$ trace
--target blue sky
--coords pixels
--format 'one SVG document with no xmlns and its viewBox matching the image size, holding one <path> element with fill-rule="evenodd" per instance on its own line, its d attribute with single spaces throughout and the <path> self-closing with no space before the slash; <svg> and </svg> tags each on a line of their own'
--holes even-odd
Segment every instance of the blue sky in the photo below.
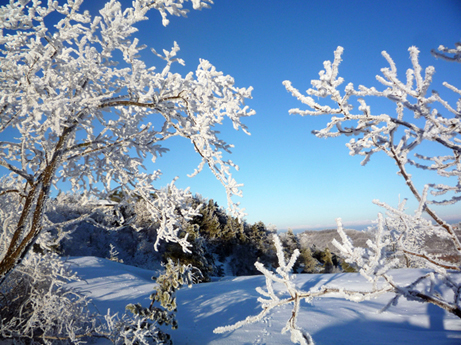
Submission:
<svg viewBox="0 0 461 345">
<path fill-rule="evenodd" d="M 408 48 L 414 45 L 420 48 L 421 66 L 434 65 L 437 71 L 433 86 L 442 92 L 441 82 L 446 80 L 460 86 L 461 66 L 434 59 L 429 52 L 441 44 L 452 47 L 461 37 L 461 1 L 309 1 L 303 0 L 271 1 L 233 0 L 216 2 L 210 10 L 191 11 L 188 19 L 172 17 L 169 27 L 162 28 L 157 15 L 152 13 L 146 27 L 151 29 L 152 43 L 147 36 L 145 42 L 157 49 L 168 48 L 175 39 L 181 48 L 180 55 L 187 63 L 184 72 L 195 69 L 199 58 L 207 59 L 220 70 L 234 77 L 237 85 L 243 87 L 254 86 L 253 99 L 247 102 L 258 114 L 245 120 L 252 136 L 226 128 L 222 129 L 224 138 L 235 145 L 231 159 L 241 167 L 234 175 L 238 182 L 244 183 L 243 198 L 235 198 L 246 210 L 248 223 L 260 221 L 276 225 L 278 229 L 310 229 L 334 226 L 335 218 L 340 216 L 345 223 L 355 227 L 376 218 L 381 209 L 371 202 L 375 198 L 396 206 L 399 198 L 412 197 L 392 161 L 384 155 L 375 155 L 365 167 L 360 165 L 361 157 L 351 157 L 345 145 L 346 138 L 321 140 L 311 134 L 312 129 L 323 129 L 329 117 L 316 118 L 288 115 L 289 108 L 304 107 L 283 88 L 282 81 L 289 79 L 299 90 L 306 90 L 310 85 L 310 80 L 317 78 L 325 60 L 332 60 L 334 51 L 339 44 L 345 48 L 339 74 L 356 85 L 379 86 L 374 77 L 388 64 L 381 54 L 384 49 L 393 57 L 402 76 L 410 66 Z M 157 164 L 163 170 L 165 183 L 174 176 L 179 175 L 178 186 L 191 186 L 192 192 L 214 199 L 224 207 L 226 203 L 223 189 L 208 171 L 190 180 L 185 174 L 192 172 L 198 161 L 189 142 L 178 142 Z M 444 216 L 455 217 L 460 214 L 461 205 L 439 209 Z M 375 112 L 392 112 L 395 106 L 386 102 L 376 102 L 379 107 Z M 413 172 L 420 188 L 427 182 L 432 182 L 421 173 Z M 414 203 L 409 203 L 409 209 L 414 210 Z"/>
<path fill-rule="evenodd" d="M 185 74 L 196 69 L 199 58 L 207 59 L 219 70 L 234 77 L 238 87 L 254 86 L 253 99 L 246 103 L 258 113 L 243 121 L 250 129 L 251 137 L 233 130 L 228 122 L 221 128 L 222 136 L 227 142 L 236 145 L 230 157 L 241 169 L 233 174 L 237 181 L 244 184 L 242 198 L 234 198 L 246 210 L 248 222 L 263 221 L 266 225 L 273 224 L 279 229 L 312 229 L 334 227 L 335 217 L 341 217 L 347 226 L 356 227 L 375 218 L 381 209 L 371 203 L 375 198 L 396 206 L 400 197 L 412 198 L 401 177 L 396 175 L 397 168 L 389 158 L 383 155 L 375 155 L 365 167 L 360 165 L 361 157 L 351 157 L 345 145 L 347 138 L 319 139 L 310 133 L 313 129 L 323 129 L 329 118 L 325 116 L 317 118 L 288 115 L 288 109 L 304 106 L 287 92 L 281 82 L 289 79 L 295 87 L 303 91 L 310 87 L 310 80 L 317 78 L 325 60 L 332 60 L 334 51 L 339 44 L 345 49 L 339 74 L 348 82 L 379 87 L 375 77 L 387 63 L 380 53 L 385 49 L 396 63 L 402 77 L 411 66 L 407 49 L 412 45 L 419 47 L 422 67 L 433 65 L 436 69 L 433 86 L 442 92 L 441 82 L 445 80 L 459 87 L 461 83 L 461 66 L 437 60 L 430 55 L 430 50 L 442 44 L 451 47 L 461 39 L 461 0 L 331 1 L 286 0 L 282 1 L 230 0 L 216 0 L 211 9 L 190 12 L 188 18 L 170 17 L 170 23 L 166 28 L 161 25 L 160 15 L 153 11 L 149 13 L 150 20 L 139 25 L 141 42 L 157 50 L 170 49 L 176 40 L 181 49 L 179 56 L 187 62 L 185 67 L 177 66 L 175 71 Z M 190 186 L 192 192 L 215 200 L 222 206 L 227 206 L 224 189 L 208 170 L 191 179 L 186 176 L 193 172 L 200 160 L 186 139 L 164 143 L 172 150 L 153 165 L 147 165 L 148 169 L 161 169 L 164 174 L 160 183 L 165 185 L 178 175 L 178 187 Z M 461 204 L 440 209 L 440 214 L 452 219 L 461 214 Z M 375 113 L 393 112 L 395 106 L 386 102 L 376 102 Z M 146 49 L 146 63 L 163 68 L 162 61 L 154 56 Z M 433 182 L 422 173 L 414 172 L 419 189 L 426 182 Z M 87 0 L 84 7 L 98 7 L 105 1 Z M 414 209 L 414 203 L 409 203 L 409 209 Z"/>
</svg>

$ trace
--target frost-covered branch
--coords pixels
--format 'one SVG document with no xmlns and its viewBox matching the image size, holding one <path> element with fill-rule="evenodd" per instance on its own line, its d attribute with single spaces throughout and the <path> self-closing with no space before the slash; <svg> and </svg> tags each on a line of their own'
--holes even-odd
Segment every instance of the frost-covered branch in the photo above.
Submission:
<svg viewBox="0 0 461 345">
<path fill-rule="evenodd" d="M 426 243 L 428 234 L 433 234 L 436 230 L 431 223 L 421 217 L 421 213 L 411 216 L 404 213 L 402 207 L 395 209 L 385 204 L 375 201 L 381 206 L 385 207 L 388 211 L 386 220 L 380 214 L 374 240 L 366 242 L 369 248 L 354 247 L 352 242 L 344 232 L 340 219 L 337 220 L 339 233 L 343 243 L 333 242 L 347 262 L 356 264 L 360 269 L 360 273 L 369 280 L 384 282 L 391 290 L 395 292 L 395 296 L 384 309 L 396 304 L 398 299 L 402 296 L 407 299 L 434 304 L 461 318 L 461 306 L 458 296 L 461 288 L 461 284 L 454 281 L 450 276 L 455 274 L 452 270 L 459 271 L 459 267 L 444 261 L 433 254 L 428 252 Z M 395 282 L 389 272 L 392 269 L 399 268 L 403 265 L 413 267 L 425 267 L 433 271 L 405 286 L 401 286 Z M 432 289 L 433 285 L 444 286 L 453 291 L 453 300 L 449 301 Z M 379 243 L 383 244 L 378 254 L 376 250 Z M 374 266 L 370 272 L 370 265 Z"/>
<path fill-rule="evenodd" d="M 383 91 L 361 85 L 356 89 L 352 83 L 347 84 L 342 92 L 338 88 L 344 81 L 339 75 L 338 69 L 343 51 L 341 46 L 335 52 L 333 63 L 329 61 L 324 63 L 325 70 L 320 72 L 320 79 L 311 81 L 313 87 L 307 90 L 307 96 L 302 95 L 288 80 L 284 82 L 285 88 L 307 106 L 309 110 L 291 109 L 289 114 L 310 115 L 332 115 L 330 121 L 324 129 L 312 132 L 319 137 L 333 137 L 341 135 L 353 136 L 347 144 L 351 155 L 364 155 L 363 165 L 367 163 L 374 153 L 383 152 L 395 162 L 398 168 L 398 174 L 402 176 L 416 200 L 420 203 L 425 200 L 421 207 L 448 235 L 458 252 L 461 256 L 461 244 L 452 226 L 443 220 L 429 205 L 434 204 L 452 204 L 461 201 L 461 97 L 458 101 L 456 107 L 452 107 L 435 91 L 429 92 L 435 70 L 431 65 L 423 71 L 418 59 L 419 51 L 414 47 L 408 48 L 413 69 L 407 69 L 405 82 L 398 77 L 396 64 L 386 52 L 381 53 L 389 64 L 390 68 L 383 68 L 376 78 L 384 87 Z M 443 177 L 452 181 L 452 185 L 427 183 L 432 200 L 422 196 L 422 192 L 418 190 L 407 170 L 408 165 L 434 172 Z M 372 97 L 383 97 L 396 104 L 396 114 L 374 114 L 365 99 Z M 333 108 L 320 104 L 311 96 L 324 98 L 329 97 L 337 106 Z M 455 49 L 440 48 L 445 54 L 455 54 L 454 61 L 458 61 L 459 43 Z M 431 152 L 437 152 L 434 156 L 424 155 L 421 144 L 432 144 Z M 450 84 L 444 83 L 445 88 L 460 95 L 459 90 Z M 357 99 L 359 112 L 354 112 L 353 98 Z M 437 199 L 443 195 L 448 195 L 450 199 L 444 200 Z M 414 151 L 414 160 L 409 156 Z M 425 163 L 432 162 L 432 166 Z"/>
<path fill-rule="evenodd" d="M 433 49 L 431 52 L 435 57 L 445 59 L 443 60 L 457 62 L 461 62 L 461 43 L 459 42 L 455 44 L 455 48 L 449 48 L 442 45 L 439 46 L 437 51 Z"/>
<path fill-rule="evenodd" d="M 223 333 L 237 329 L 247 324 L 255 323 L 259 321 L 274 308 L 290 303 L 294 304 L 292 315 L 282 332 L 283 333 L 290 331 L 292 341 L 301 344 L 313 344 L 311 336 L 297 327 L 296 322 L 300 301 L 303 297 L 299 295 L 292 281 L 291 271 L 300 253 L 296 248 L 287 265 L 285 261 L 282 245 L 278 236 L 274 235 L 273 239 L 277 251 L 277 255 L 279 262 L 279 266 L 276 270 L 277 275 L 267 269 L 260 263 L 255 263 L 256 268 L 266 276 L 266 291 L 258 287 L 257 291 L 263 296 L 258 299 L 263 310 L 256 316 L 248 317 L 244 320 L 230 326 L 219 327 L 214 330 L 214 333 Z M 281 299 L 274 293 L 273 282 L 284 284 L 289 295 L 286 299 Z"/>
<path fill-rule="evenodd" d="M 213 333 L 225 333 L 262 320 L 268 314 L 275 309 L 288 304 L 293 304 L 291 315 L 281 333 L 290 332 L 292 342 L 304 345 L 315 344 L 310 334 L 298 327 L 297 322 L 300 307 L 300 303 L 303 299 L 308 303 L 312 302 L 314 298 L 319 298 L 323 296 L 330 295 L 340 296 L 349 300 L 357 302 L 371 299 L 385 293 L 393 290 L 393 287 L 388 285 L 378 286 L 374 284 L 372 289 L 368 291 L 355 291 L 336 287 L 322 286 L 318 289 L 313 288 L 309 291 L 305 291 L 299 290 L 293 282 L 296 276 L 291 274 L 292 269 L 299 255 L 299 251 L 296 249 L 291 256 L 288 264 L 286 263 L 283 250 L 282 245 L 278 236 L 274 235 L 273 240 L 276 248 L 279 265 L 275 273 L 267 269 L 260 263 L 255 263 L 256 268 L 266 277 L 266 290 L 259 287 L 255 290 L 263 296 L 257 299 L 261 304 L 262 311 L 257 316 L 250 316 L 243 320 L 231 325 L 216 328 Z M 275 292 L 273 283 L 280 283 L 283 287 L 283 293 L 288 297 L 281 299 Z"/>
</svg>

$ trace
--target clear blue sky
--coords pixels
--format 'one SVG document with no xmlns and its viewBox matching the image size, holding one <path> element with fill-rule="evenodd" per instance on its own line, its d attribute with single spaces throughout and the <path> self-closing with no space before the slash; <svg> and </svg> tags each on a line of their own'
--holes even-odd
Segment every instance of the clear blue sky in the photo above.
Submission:
<svg viewBox="0 0 461 345">
<path fill-rule="evenodd" d="M 323 61 L 333 59 L 333 52 L 339 44 L 345 48 L 339 74 L 356 85 L 379 86 L 374 77 L 387 63 L 380 53 L 385 50 L 393 57 L 402 76 L 410 66 L 408 48 L 413 45 L 419 47 L 423 68 L 430 64 L 436 67 L 434 87 L 441 91 L 440 84 L 444 77 L 456 85 L 461 85 L 461 67 L 434 59 L 429 52 L 441 44 L 452 47 L 461 37 L 461 0 L 425 1 L 321 1 L 289 0 L 283 1 L 217 0 L 210 10 L 191 11 L 188 19 L 172 18 L 169 27 L 162 28 L 156 15 L 151 13 L 150 31 L 152 35 L 144 41 L 157 49 L 168 48 L 175 39 L 181 48 L 180 55 L 186 62 L 186 71 L 195 69 L 199 58 L 205 58 L 225 73 L 233 76 L 238 86 L 254 86 L 253 99 L 247 103 L 258 113 L 245 121 L 253 135 L 222 128 L 224 137 L 236 146 L 230 158 L 241 167 L 234 175 L 238 182 L 244 183 L 243 198 L 235 198 L 248 213 L 247 220 L 252 223 L 261 220 L 280 229 L 291 227 L 295 229 L 331 227 L 338 216 L 352 226 L 374 219 L 381 209 L 371 203 L 374 198 L 396 205 L 400 197 L 412 198 L 393 162 L 385 155 L 375 155 L 366 167 L 360 165 L 361 158 L 349 156 L 345 138 L 323 140 L 311 135 L 312 129 L 322 129 L 329 119 L 287 115 L 290 108 L 304 106 L 284 90 L 282 81 L 288 79 L 300 90 L 306 90 L 323 66 Z M 226 205 L 224 191 L 207 171 L 190 180 L 185 174 L 192 172 L 198 160 L 189 144 L 185 142 L 175 147 L 157 164 L 164 172 L 165 183 L 175 175 L 180 175 L 179 186 L 191 186 L 192 192 L 214 199 L 222 206 Z M 461 215 L 461 204 L 440 212 L 448 216 Z M 414 173 L 420 187 L 427 182 L 420 173 Z M 394 110 L 394 105 L 384 103 L 387 109 L 375 109 L 376 113 Z"/>
<path fill-rule="evenodd" d="M 252 135 L 234 131 L 228 122 L 222 129 L 223 139 L 235 145 L 231 159 L 240 166 L 240 171 L 233 174 L 237 181 L 243 183 L 243 198 L 234 198 L 246 210 L 248 222 L 263 221 L 266 225 L 273 224 L 279 229 L 308 229 L 334 227 L 335 217 L 341 217 L 347 226 L 353 227 L 376 218 L 381 209 L 371 203 L 373 199 L 379 199 L 396 206 L 400 196 L 412 198 L 401 177 L 396 175 L 397 168 L 389 158 L 383 155 L 375 155 L 366 167 L 360 165 L 361 157 L 351 157 L 345 145 L 346 138 L 324 140 L 316 138 L 310 131 L 323 128 L 328 121 L 328 117 L 314 118 L 288 115 L 289 108 L 304 107 L 284 89 L 282 81 L 289 79 L 294 86 L 303 91 L 310 87 L 310 80 L 317 78 L 325 60 L 332 60 L 334 51 L 339 44 L 345 48 L 339 74 L 348 82 L 379 87 L 375 77 L 387 63 L 380 53 L 385 49 L 396 63 L 402 77 L 410 66 L 408 48 L 413 45 L 419 48 L 423 68 L 431 64 L 437 68 L 433 86 L 441 92 L 444 79 L 461 87 L 461 66 L 437 60 L 430 55 L 430 50 L 442 44 L 451 47 L 461 39 L 461 0 L 344 1 L 272 0 L 216 0 L 211 9 L 189 12 L 189 18 L 170 17 L 170 24 L 165 29 L 161 24 L 160 14 L 149 12 L 150 21 L 139 24 L 141 41 L 158 51 L 171 48 L 175 40 L 181 48 L 179 55 L 186 63 L 186 67 L 177 66 L 175 70 L 183 74 L 196 68 L 199 58 L 207 59 L 219 70 L 234 77 L 238 87 L 254 86 L 253 99 L 246 103 L 258 113 L 244 121 Z M 224 189 L 208 170 L 191 179 L 185 175 L 192 173 L 200 160 L 186 139 L 172 141 L 168 147 L 172 150 L 147 169 L 161 169 L 164 173 L 161 184 L 166 185 L 175 176 L 179 176 L 178 187 L 190 186 L 192 192 L 215 200 L 222 206 L 226 206 Z M 442 215 L 455 218 L 461 214 L 461 204 L 441 210 Z M 378 103 L 380 108 L 371 108 L 376 113 L 393 112 L 394 104 Z M 162 61 L 155 57 L 146 49 L 147 63 L 162 67 Z M 416 172 L 414 175 L 420 189 L 424 182 L 433 182 Z M 86 1 L 85 7 L 97 7 L 104 2 L 100 0 Z M 410 203 L 410 210 L 416 204 Z"/>
</svg>

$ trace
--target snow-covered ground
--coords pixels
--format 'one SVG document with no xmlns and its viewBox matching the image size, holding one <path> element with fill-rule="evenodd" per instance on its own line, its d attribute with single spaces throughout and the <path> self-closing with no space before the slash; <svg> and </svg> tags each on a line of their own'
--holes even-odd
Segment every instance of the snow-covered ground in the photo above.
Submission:
<svg viewBox="0 0 461 345">
<path fill-rule="evenodd" d="M 343 344 L 366 345 L 394 344 L 461 345 L 461 320 L 431 305 L 400 300 L 398 305 L 383 313 L 378 312 L 389 300 L 390 294 L 366 302 L 356 303 L 332 297 L 318 299 L 309 304 L 303 302 L 298 325 L 311 334 L 317 345 Z M 254 344 L 290 344 L 289 335 L 280 333 L 291 314 L 291 308 L 287 307 L 274 312 L 259 323 L 245 326 L 235 331 L 224 334 L 214 334 L 213 329 L 240 321 L 250 315 L 257 315 L 260 311 L 256 287 L 266 285 L 263 275 L 250 277 L 228 277 L 216 282 L 196 285 L 191 288 L 182 288 L 177 295 L 178 309 L 177 318 L 180 327 L 176 330 L 169 330 L 175 345 L 196 344 L 200 345 L 237 344 L 247 345 Z M 146 307 L 150 302 L 148 298 L 152 291 L 153 285 L 151 278 L 154 272 L 94 257 L 79 257 L 69 259 L 71 266 L 84 280 L 72 284 L 91 298 L 94 304 L 101 313 L 105 314 L 108 308 L 113 312 L 123 313 L 125 306 L 129 303 L 139 302 Z M 305 290 L 327 284 L 334 286 L 345 286 L 349 288 L 367 289 L 368 285 L 359 274 L 341 273 L 318 275 L 312 274 L 298 275 L 295 280 L 298 287 Z M 400 270 L 391 272 L 396 281 L 405 281 L 417 276 L 422 270 Z"/>
</svg>

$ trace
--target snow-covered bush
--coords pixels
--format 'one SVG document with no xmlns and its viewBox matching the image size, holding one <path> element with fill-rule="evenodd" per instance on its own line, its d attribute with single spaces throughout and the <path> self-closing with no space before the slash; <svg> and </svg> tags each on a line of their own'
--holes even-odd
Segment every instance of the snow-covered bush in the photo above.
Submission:
<svg viewBox="0 0 461 345">
<path fill-rule="evenodd" d="M 431 204 L 446 205 L 461 201 L 461 90 L 446 82 L 442 84 L 459 98 L 454 108 L 435 91 L 429 92 L 435 68 L 427 67 L 423 78 L 417 50 L 414 46 L 409 49 L 413 69 L 408 69 L 405 83 L 398 78 L 396 65 L 387 53 L 382 52 L 391 67 L 381 69 L 383 76 L 377 76 L 377 80 L 386 87 L 382 92 L 373 87 L 359 86 L 357 90 L 349 82 L 342 93 L 338 88 L 345 80 L 337 75 L 343 49 L 339 46 L 334 55 L 334 62 L 326 61 L 319 80 L 313 80 L 306 97 L 293 87 L 289 81 L 284 82 L 285 88 L 311 109 L 306 110 L 292 109 L 291 114 L 319 116 L 332 115 L 331 120 L 325 129 L 312 132 L 319 137 L 353 136 L 347 145 L 351 155 L 361 155 L 365 157 L 362 164 L 366 164 L 372 155 L 381 151 L 388 155 L 398 167 L 398 174 L 402 176 L 419 205 L 412 216 L 405 212 L 405 201 L 395 208 L 379 201 L 373 201 L 386 210 L 386 218 L 379 214 L 373 238 L 367 241 L 367 248 L 356 247 L 343 229 L 341 219 L 337 218 L 337 229 L 342 241 L 332 241 L 346 261 L 357 266 L 361 275 L 372 284 L 369 290 L 349 290 L 339 287 L 322 286 L 319 290 L 301 291 L 292 282 L 290 272 L 299 253 L 295 251 L 291 257 L 290 262 L 286 265 L 281 242 L 275 239 L 280 266 L 275 274 L 256 262 L 256 266 L 266 277 L 266 291 L 258 288 L 263 297 L 259 299 L 264 310 L 258 315 L 229 326 L 217 328 L 215 332 L 225 332 L 258 321 L 271 310 L 286 304 L 293 304 L 292 315 L 283 331 L 290 331 L 292 342 L 303 344 L 314 344 L 311 336 L 296 325 L 300 300 L 311 302 L 313 298 L 333 294 L 356 302 L 360 302 L 391 291 L 395 295 L 384 309 L 396 306 L 401 297 L 414 301 L 433 304 L 461 318 L 461 259 L 461 244 L 454 227 L 447 222 L 434 211 Z M 407 261 L 407 266 L 427 267 L 426 273 L 409 284 L 401 285 L 394 281 L 389 269 L 402 267 L 402 258 Z M 407 169 L 408 165 L 420 169 L 434 172 L 452 182 L 452 184 L 437 184 L 429 182 L 419 191 Z M 365 97 L 383 97 L 396 104 L 396 115 L 385 114 L 373 115 Z M 458 256 L 449 262 L 443 257 L 428 250 L 427 244 L 431 237 L 437 237 L 451 243 L 452 251 Z M 457 44 L 455 49 L 440 47 L 441 53 L 432 53 L 437 57 L 452 61 L 461 62 L 461 44 Z M 284 284 L 288 297 L 283 300 L 276 295 L 272 287 L 273 282 Z M 332 106 L 319 104 L 314 98 L 330 97 Z M 357 114 L 353 112 L 354 107 L 350 102 L 355 96 L 359 105 Z M 427 151 L 422 143 L 432 145 L 431 149 Z M 415 158 L 408 157 L 411 152 L 415 152 Z M 449 197 L 440 201 L 440 196 Z"/>
<path fill-rule="evenodd" d="M 95 316 L 88 311 L 88 299 L 74 291 L 66 289 L 66 284 L 77 279 L 75 275 L 67 269 L 65 263 L 54 253 L 42 254 L 31 252 L 13 272 L 7 276 L 0 286 L 1 297 L 0 302 L 1 317 L 0 324 L 0 339 L 10 338 L 21 344 L 37 344 L 42 343 L 49 344 L 58 342 L 72 344 L 83 342 L 85 337 L 94 334 L 97 328 Z"/>
<path fill-rule="evenodd" d="M 202 276 L 201 271 L 189 264 L 187 265 L 173 262 L 170 258 L 165 265 L 165 272 L 156 279 L 158 286 L 155 292 L 151 295 L 151 299 L 160 303 L 163 307 L 169 311 L 173 311 L 177 309 L 175 293 L 178 288 L 184 285 L 186 285 L 191 288 L 192 284 L 199 283 L 203 277 Z"/>
</svg>

